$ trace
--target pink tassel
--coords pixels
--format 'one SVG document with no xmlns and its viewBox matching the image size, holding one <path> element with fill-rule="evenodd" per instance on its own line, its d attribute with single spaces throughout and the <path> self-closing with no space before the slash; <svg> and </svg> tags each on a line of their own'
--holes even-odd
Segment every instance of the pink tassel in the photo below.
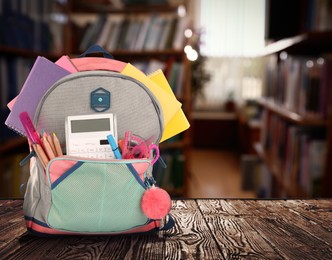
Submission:
<svg viewBox="0 0 332 260">
<path fill-rule="evenodd" d="M 165 217 L 169 212 L 171 208 L 171 199 L 168 193 L 164 190 L 160 188 L 154 186 L 149 189 L 145 191 L 142 197 L 141 204 L 141 208 L 143 212 L 148 218 L 153 219 L 161 219 Z"/>
</svg>

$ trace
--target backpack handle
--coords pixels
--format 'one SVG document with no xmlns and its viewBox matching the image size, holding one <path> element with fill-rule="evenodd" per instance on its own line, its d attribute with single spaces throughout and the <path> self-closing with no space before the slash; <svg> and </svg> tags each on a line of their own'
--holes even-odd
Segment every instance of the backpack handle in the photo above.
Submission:
<svg viewBox="0 0 332 260">
<path fill-rule="evenodd" d="M 101 55 L 105 58 L 114 59 L 112 55 L 99 45 L 95 44 L 95 45 L 90 46 L 86 51 L 82 53 L 79 57 L 93 57 L 100 56 L 96 54 L 103 54 Z"/>
<path fill-rule="evenodd" d="M 72 58 L 71 61 L 78 71 L 82 71 L 101 70 L 113 71 L 121 73 L 127 64 L 127 63 L 119 61 L 114 59 L 112 55 L 108 53 L 108 52 L 98 45 L 93 45 L 90 47 L 83 53 L 79 56 L 81 58 Z M 101 55 L 102 53 L 102 57 L 98 57 Z"/>
</svg>

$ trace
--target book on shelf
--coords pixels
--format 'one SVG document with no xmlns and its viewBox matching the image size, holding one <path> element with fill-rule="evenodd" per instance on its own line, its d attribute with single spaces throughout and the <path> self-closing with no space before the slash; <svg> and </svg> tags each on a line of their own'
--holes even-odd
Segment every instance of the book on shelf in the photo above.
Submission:
<svg viewBox="0 0 332 260">
<path fill-rule="evenodd" d="M 62 41 L 62 34 L 63 26 L 53 18 L 52 13 L 54 13 L 57 7 L 55 1 L 32 0 L 30 1 L 0 1 L 0 44 L 6 46 L 37 51 L 58 51 L 62 49 L 63 42 Z"/>
<path fill-rule="evenodd" d="M 16 57 L 0 56 L 0 76 L 1 106 L 1 122 L 5 122 L 5 121 L 8 116 L 10 111 L 7 107 L 7 105 L 11 100 L 17 96 L 20 91 L 23 84 L 33 65 L 34 60 L 29 58 Z M 9 138 L 17 136 L 14 132 L 9 129 L 6 125 L 2 123 L 0 127 L 0 142 L 5 142 Z"/>
<path fill-rule="evenodd" d="M 268 119 L 266 115 L 264 118 L 265 122 L 264 123 L 265 127 L 262 130 L 265 140 L 262 140 L 265 152 L 268 154 L 269 160 L 273 161 L 273 165 L 277 165 L 277 173 L 281 182 L 288 187 L 295 185 L 301 188 L 304 194 L 308 196 L 319 196 L 318 184 L 323 178 L 326 155 L 326 129 L 322 128 L 303 126 L 291 124 L 281 119 L 275 115 L 270 115 Z"/>
<path fill-rule="evenodd" d="M 289 55 L 285 60 L 281 60 L 277 66 L 277 59 L 273 59 L 269 61 L 266 69 L 265 84 L 265 89 L 264 93 L 265 97 L 283 106 L 288 110 L 306 118 L 318 119 L 322 118 L 326 118 L 327 112 L 328 97 L 330 89 L 329 85 L 332 71 L 331 60 L 329 57 L 313 57 Z M 276 79 L 273 75 L 274 71 L 278 71 Z"/>
<path fill-rule="evenodd" d="M 302 17 L 303 21 L 299 24 L 302 24 L 301 31 L 322 31 L 331 30 L 332 28 L 332 21 L 331 17 L 332 11 L 332 5 L 331 1 L 321 0 L 317 0 L 315 1 L 303 1 L 301 2 L 302 6 Z"/>
<path fill-rule="evenodd" d="M 155 165 L 153 169 L 153 175 L 156 181 L 159 185 L 161 187 L 168 190 L 171 190 L 183 187 L 184 183 L 184 166 L 185 158 L 183 152 L 179 150 L 170 149 L 166 151 L 162 151 L 161 156 L 165 163 L 166 167 L 163 167 L 158 161 Z"/>
<path fill-rule="evenodd" d="M 23 198 L 24 194 L 20 190 L 22 184 L 26 184 L 30 174 L 29 168 L 29 164 L 25 164 L 23 167 L 18 164 L 28 155 L 25 153 L 19 153 L 14 155 L 9 156 L 1 157 L 0 162 L 0 166 L 2 170 L 2 174 L 0 176 L 0 197 Z"/>
<path fill-rule="evenodd" d="M 76 26 L 80 26 L 85 28 L 83 35 L 80 40 L 79 49 L 81 51 L 85 50 L 92 43 L 96 42 L 107 50 L 111 51 L 152 51 L 175 50 L 183 49 L 185 40 L 184 31 L 189 25 L 189 19 L 186 17 L 179 17 L 174 14 L 168 14 L 155 13 L 151 14 L 138 14 L 132 15 L 112 14 L 107 16 L 103 15 L 99 15 L 95 20 L 88 20 L 80 25 L 76 21 Z"/>
</svg>

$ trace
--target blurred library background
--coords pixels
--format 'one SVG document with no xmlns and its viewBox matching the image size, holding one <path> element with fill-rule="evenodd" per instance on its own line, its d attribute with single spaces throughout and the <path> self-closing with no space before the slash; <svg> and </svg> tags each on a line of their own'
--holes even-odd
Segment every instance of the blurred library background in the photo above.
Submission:
<svg viewBox="0 0 332 260">
<path fill-rule="evenodd" d="M 0 0 L 0 64 L 1 114 L 0 137 L 0 198 L 21 198 L 24 194 L 25 185 L 29 177 L 29 163 L 20 166 L 20 162 L 29 154 L 28 144 L 25 138 L 10 130 L 4 123 L 10 111 L 7 104 L 18 95 L 36 58 L 41 55 L 54 62 L 63 55 L 75 58 L 93 44 L 98 44 L 108 51 L 118 60 L 129 62 L 147 74 L 161 68 L 165 74 L 191 125 L 188 130 L 160 144 L 161 155 L 168 166 L 155 165 L 153 173 L 158 185 L 167 190 L 173 197 L 218 198 L 302 198 L 332 197 L 332 2 L 327 0 L 295 0 L 289 1 L 267 0 L 48 0 Z"/>
</svg>

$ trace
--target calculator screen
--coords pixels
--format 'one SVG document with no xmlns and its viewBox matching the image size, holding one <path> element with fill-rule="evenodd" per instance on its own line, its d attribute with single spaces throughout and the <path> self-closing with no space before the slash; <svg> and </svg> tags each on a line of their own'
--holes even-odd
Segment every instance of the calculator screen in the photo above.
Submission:
<svg viewBox="0 0 332 260">
<path fill-rule="evenodd" d="M 110 119 L 108 118 L 102 118 L 98 119 L 92 119 L 76 120 L 72 120 L 71 123 L 71 132 L 74 133 L 93 132 L 106 131 L 110 131 Z"/>
</svg>

